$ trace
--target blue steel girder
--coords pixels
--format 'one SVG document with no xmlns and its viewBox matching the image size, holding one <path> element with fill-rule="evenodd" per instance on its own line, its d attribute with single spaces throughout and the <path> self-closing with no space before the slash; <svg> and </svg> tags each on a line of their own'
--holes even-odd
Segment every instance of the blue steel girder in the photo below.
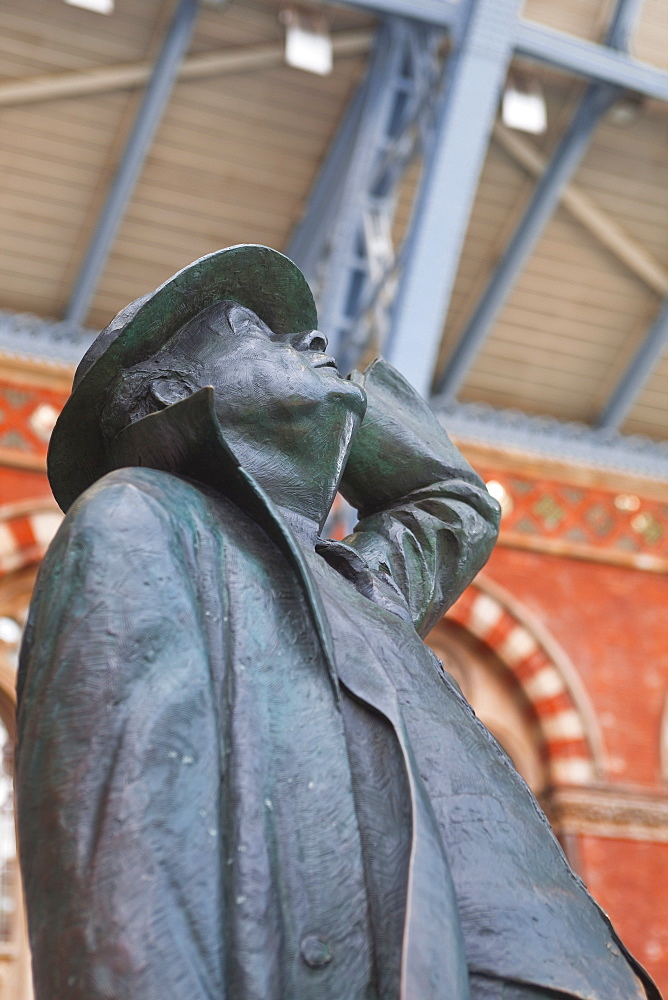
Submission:
<svg viewBox="0 0 668 1000">
<path fill-rule="evenodd" d="M 547 63 L 590 80 L 612 84 L 658 100 L 668 100 L 668 73 L 634 58 L 626 53 L 612 50 L 606 46 L 518 17 L 513 34 L 513 48 L 517 55 Z M 349 5 L 381 15 L 392 14 L 414 19 L 444 29 L 450 29 L 457 21 L 463 0 L 452 2 L 448 0 L 344 0 Z"/>
<path fill-rule="evenodd" d="M 450 29 L 459 17 L 461 9 L 460 0 L 344 0 L 348 6 L 356 7 L 370 11 L 382 16 L 398 16 L 418 21 L 444 29 Z"/>
<path fill-rule="evenodd" d="M 645 385 L 655 366 L 668 346 L 668 299 L 663 304 L 637 351 L 596 422 L 596 426 L 602 429 L 615 431 L 620 428 Z"/>
<path fill-rule="evenodd" d="M 517 25 L 514 44 L 517 55 L 540 61 L 591 80 L 612 84 L 657 100 L 668 101 L 668 74 L 623 52 L 619 52 L 602 45 L 520 19 Z"/>
<path fill-rule="evenodd" d="M 429 388 L 439 340 L 475 192 L 508 62 L 513 52 L 540 59 L 603 83 L 590 91 L 572 127 L 570 140 L 540 186 L 541 211 L 536 212 L 532 223 L 540 229 L 550 214 L 549 191 L 558 192 L 576 167 L 600 116 L 618 92 L 617 86 L 668 99 L 668 75 L 620 53 L 634 22 L 639 0 L 620 1 L 605 46 L 588 42 L 521 19 L 517 0 L 352 0 L 350 5 L 400 17 L 387 18 L 397 33 L 400 22 L 415 29 L 419 23 L 450 29 L 452 47 L 438 121 L 417 198 L 409 237 L 396 255 L 391 248 L 389 237 L 396 187 L 409 157 L 395 155 L 401 143 L 390 144 L 389 155 L 394 155 L 388 197 L 378 204 L 370 182 L 370 164 L 377 163 L 378 111 L 379 91 L 370 74 L 355 98 L 314 190 L 306 215 L 289 248 L 320 292 L 321 314 L 342 364 L 354 363 L 363 345 L 373 338 L 378 346 L 388 325 L 395 289 L 399 286 L 393 321 L 384 351 L 426 394 Z M 381 79 L 386 109 L 395 78 L 388 52 L 375 63 L 375 78 Z M 529 245 L 529 227 L 518 241 L 518 250 Z M 419 330 L 420 350 L 416 350 L 415 330 Z"/>
<path fill-rule="evenodd" d="M 89 310 L 90 303 L 105 265 L 128 203 L 131 197 L 156 131 L 171 94 L 181 62 L 189 46 L 198 13 L 198 0 L 178 0 L 171 22 L 117 170 L 82 262 L 66 312 L 65 319 L 74 325 L 83 325 Z"/>
<path fill-rule="evenodd" d="M 287 255 L 298 264 L 317 295 L 324 265 L 325 251 L 340 202 L 342 181 L 352 156 L 367 88 L 368 75 L 356 90 L 348 106 L 341 124 L 332 142 L 309 196 L 306 212 L 293 231 L 286 249 Z"/>
<path fill-rule="evenodd" d="M 456 345 L 440 378 L 436 379 L 435 393 L 449 399 L 455 396 L 483 344 L 489 335 L 500 312 L 560 200 L 562 192 L 579 166 L 602 116 L 622 92 L 619 87 L 596 83 L 588 87 L 565 134 L 554 153 L 505 249 Z M 607 35 L 607 44 L 614 49 L 627 45 L 641 0 L 617 0 Z"/>
<path fill-rule="evenodd" d="M 446 67 L 445 80 L 433 136 L 425 157 L 422 180 L 410 229 L 403 254 L 403 267 L 386 352 L 389 360 L 399 368 L 425 396 L 429 392 L 444 321 L 474 198 L 512 51 L 513 32 L 521 0 L 462 0 L 462 18 L 452 31 L 452 48 Z"/>
<path fill-rule="evenodd" d="M 387 18 L 380 26 L 366 76 L 353 99 L 310 196 L 305 216 L 293 235 L 286 251 L 304 270 L 313 287 L 318 305 L 321 325 L 342 368 L 353 366 L 369 341 L 379 344 L 384 335 L 396 261 L 391 235 L 398 188 L 407 166 L 420 149 L 428 127 L 441 69 L 439 54 L 440 32 L 397 18 Z"/>
</svg>

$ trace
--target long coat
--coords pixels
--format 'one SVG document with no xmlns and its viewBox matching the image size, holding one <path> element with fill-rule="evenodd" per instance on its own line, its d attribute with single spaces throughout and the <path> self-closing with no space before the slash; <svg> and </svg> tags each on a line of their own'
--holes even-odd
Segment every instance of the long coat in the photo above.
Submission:
<svg viewBox="0 0 668 1000">
<path fill-rule="evenodd" d="M 124 467 L 100 479 L 73 506 L 44 560 L 29 617 L 20 668 L 17 779 L 19 830 L 38 1000 L 467 1000 L 470 972 L 561 991 L 584 1000 L 626 1000 L 657 996 L 569 865 L 528 788 L 420 637 L 471 579 L 494 543 L 497 513 L 482 484 L 402 379 L 382 363 L 372 371 L 366 446 L 374 446 L 373 400 L 397 413 L 396 473 L 366 487 L 352 469 L 350 493 L 372 495 L 355 533 L 344 543 L 320 541 L 311 550 L 297 542 L 281 515 L 226 448 L 206 391 L 147 419 L 126 437 Z"/>
</svg>

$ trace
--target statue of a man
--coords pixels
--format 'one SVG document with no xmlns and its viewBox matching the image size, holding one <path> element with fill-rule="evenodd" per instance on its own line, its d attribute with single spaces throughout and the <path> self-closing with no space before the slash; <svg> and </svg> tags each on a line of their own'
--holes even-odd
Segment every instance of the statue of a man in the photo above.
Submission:
<svg viewBox="0 0 668 1000">
<path fill-rule="evenodd" d="M 497 534 L 498 508 L 424 403 L 401 376 L 382 360 L 344 380 L 326 351 L 310 291 L 296 265 L 268 248 L 241 245 L 200 259 L 118 315 L 85 356 L 51 442 L 49 467 L 52 487 L 67 516 L 43 563 L 30 613 L 20 667 L 17 780 L 19 830 L 37 1000 L 530 1000 L 561 996 L 592 1000 L 638 1000 L 660 996 L 571 870 L 527 786 L 421 639 L 485 563 Z M 338 489 L 361 513 L 356 531 L 342 544 L 319 536 Z"/>
</svg>

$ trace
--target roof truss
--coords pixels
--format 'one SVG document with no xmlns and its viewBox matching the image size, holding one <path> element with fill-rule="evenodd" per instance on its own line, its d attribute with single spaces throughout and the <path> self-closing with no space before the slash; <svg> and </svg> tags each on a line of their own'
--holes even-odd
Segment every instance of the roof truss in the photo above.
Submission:
<svg viewBox="0 0 668 1000">
<path fill-rule="evenodd" d="M 624 50 L 638 14 L 639 0 L 618 0 L 604 45 L 589 42 L 522 19 L 513 0 L 504 0 L 487 9 L 486 0 L 463 0 L 459 5 L 439 0 L 355 0 L 354 4 L 384 15 L 414 18 L 450 31 L 452 48 L 433 146 L 427 157 L 411 231 L 407 238 L 392 325 L 385 352 L 426 395 L 432 382 L 438 346 L 487 143 L 492 133 L 496 105 L 511 53 L 538 60 L 585 77 L 592 82 L 555 156 L 542 173 L 535 194 L 436 387 L 448 396 L 454 396 L 531 251 L 565 191 L 573 204 L 579 199 L 568 186 L 602 114 L 623 91 L 628 90 L 665 101 L 668 96 L 668 75 L 630 56 Z M 599 419 L 603 426 L 619 426 L 665 348 L 667 323 L 663 310 Z M 605 223 L 595 206 L 583 205 L 581 197 L 575 211 L 599 229 L 600 235 L 657 289 L 664 287 L 664 271 L 641 246 L 634 248 L 614 224 Z M 485 74 L 479 72 L 481 52 L 485 58 Z"/>
<path fill-rule="evenodd" d="M 606 102 L 624 89 L 664 101 L 668 99 L 668 75 L 622 51 L 637 13 L 638 0 L 618 0 L 612 31 L 602 46 L 520 18 L 518 0 L 353 0 L 349 4 L 379 14 L 385 24 L 400 24 L 409 36 L 417 37 L 417 30 L 449 33 L 450 50 L 439 104 L 432 109 L 431 132 L 425 151 L 425 165 L 409 235 L 400 252 L 391 258 L 397 291 L 393 322 L 386 344 L 389 355 L 425 393 L 431 384 L 443 323 L 484 156 L 493 131 L 496 106 L 510 58 L 515 55 L 549 64 L 591 80 L 590 88 L 556 158 L 547 165 L 536 192 L 531 226 L 525 217 L 507 251 L 510 262 L 493 280 L 505 296 L 558 199 L 571 202 L 604 235 L 657 292 L 665 293 L 666 273 L 650 254 L 618 233 L 594 206 L 587 206 L 569 181 Z M 384 189 L 380 214 L 378 192 L 373 187 L 377 158 L 372 169 L 351 154 L 372 137 L 374 115 L 363 115 L 363 95 L 360 91 L 318 180 L 307 216 L 294 239 L 295 255 L 305 258 L 322 252 L 323 232 L 327 233 L 332 270 L 343 265 L 345 273 L 337 278 L 339 303 L 350 293 L 353 270 L 359 265 L 360 234 L 370 218 L 380 219 L 386 231 L 393 207 L 393 190 Z M 72 297 L 68 318 L 81 322 L 174 80 L 179 73 L 195 75 L 223 71 L 223 58 L 196 56 L 184 60 L 198 0 L 180 0 L 122 161 Z M 13 82 L 0 86 L 0 104 L 87 92 L 99 92 L 104 87 L 135 86 L 147 79 L 149 66 L 136 64 L 133 71 L 123 73 L 123 67 L 85 74 L 59 74 L 49 79 Z M 667 321 L 664 307 L 599 419 L 602 426 L 618 426 L 665 346 Z M 320 211 L 330 195 L 332 180 L 344 160 L 358 164 L 339 185 L 347 215 L 347 225 L 336 224 L 335 239 L 314 223 L 320 185 Z M 489 326 L 489 314 L 484 323 L 470 324 L 464 347 L 455 356 L 443 387 L 453 395 Z M 386 156 L 406 166 L 405 134 L 416 125 L 425 136 L 424 107 L 418 100 L 400 135 L 375 136 L 374 150 L 385 144 Z M 377 306 L 377 288 L 389 275 L 376 263 L 374 280 L 359 301 L 364 309 Z M 386 59 L 375 86 L 377 93 L 396 71 Z M 352 49 L 360 52 L 369 42 L 359 32 Z M 391 179 L 396 188 L 402 172 L 395 169 Z M 279 49 L 275 45 L 268 57 L 276 58 Z M 366 205 L 360 215 L 354 205 Z M 337 298 L 330 288 L 329 302 Z"/>
</svg>

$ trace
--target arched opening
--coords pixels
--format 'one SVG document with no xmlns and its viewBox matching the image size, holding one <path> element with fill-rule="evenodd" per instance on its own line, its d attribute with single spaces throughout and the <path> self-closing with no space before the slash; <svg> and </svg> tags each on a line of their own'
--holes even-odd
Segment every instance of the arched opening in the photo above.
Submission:
<svg viewBox="0 0 668 1000">
<path fill-rule="evenodd" d="M 562 649 L 541 623 L 500 587 L 479 576 L 459 599 L 429 637 L 429 642 L 436 641 L 440 630 L 448 629 L 450 621 L 459 625 L 479 644 L 474 644 L 483 660 L 492 651 L 506 671 L 516 682 L 534 712 L 545 749 L 547 784 L 551 787 L 589 784 L 602 774 L 602 742 L 594 710 L 578 673 Z"/>
<path fill-rule="evenodd" d="M 502 745 L 542 805 L 569 857 L 572 852 L 571 838 L 559 825 L 559 789 L 593 784 L 602 773 L 602 746 L 595 713 L 574 665 L 542 624 L 500 587 L 482 576 L 478 577 L 430 634 L 427 641 L 457 680 L 477 715 Z"/>
<path fill-rule="evenodd" d="M 542 800 L 549 785 L 549 772 L 546 746 L 535 710 L 515 677 L 494 651 L 457 623 L 446 618 L 428 638 L 428 643 L 457 681 L 462 691 L 480 719 L 501 744 L 513 761 L 517 769 L 537 797 Z"/>
</svg>

